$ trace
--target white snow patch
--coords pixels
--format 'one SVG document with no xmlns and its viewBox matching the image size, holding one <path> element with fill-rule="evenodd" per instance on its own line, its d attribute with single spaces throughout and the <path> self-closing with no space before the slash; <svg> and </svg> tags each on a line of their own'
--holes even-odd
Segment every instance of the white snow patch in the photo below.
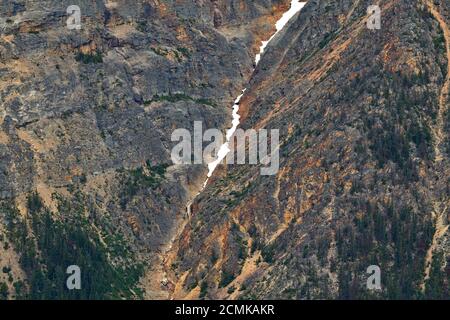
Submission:
<svg viewBox="0 0 450 320">
<path fill-rule="evenodd" d="M 236 100 L 233 106 L 233 110 L 232 115 L 233 118 L 232 122 L 232 126 L 227 132 L 226 137 L 226 141 L 220 148 L 216 160 L 208 164 L 208 177 L 205 182 L 203 187 L 206 186 L 209 179 L 212 175 L 216 168 L 225 158 L 230 151 L 229 147 L 229 143 L 233 135 L 237 129 L 240 123 L 239 106 L 240 101 L 244 94 L 246 90 L 245 88 L 241 94 Z M 276 31 L 268 41 L 263 41 L 260 49 L 260 53 L 256 55 L 255 61 L 256 65 L 260 62 L 262 56 L 267 46 L 274 37 L 281 31 L 294 15 L 302 9 L 307 2 L 301 2 L 298 0 L 292 0 L 290 9 L 286 12 L 283 15 L 276 23 Z"/>
</svg>

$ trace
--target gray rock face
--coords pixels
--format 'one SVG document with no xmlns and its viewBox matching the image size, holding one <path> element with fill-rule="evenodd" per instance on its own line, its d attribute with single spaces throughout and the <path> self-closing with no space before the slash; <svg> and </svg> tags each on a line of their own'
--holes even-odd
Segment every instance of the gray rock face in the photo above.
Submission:
<svg viewBox="0 0 450 320">
<path fill-rule="evenodd" d="M 382 12 L 382 30 L 371 30 L 366 27 L 368 1 L 310 1 L 298 16 L 274 39 L 257 68 L 240 103 L 243 128 L 280 129 L 280 171 L 274 176 L 261 176 L 259 166 L 228 166 L 219 171 L 195 202 L 193 217 L 174 246 L 172 279 L 177 285 L 173 295 L 176 299 L 199 294 L 204 298 L 251 299 L 341 299 L 448 298 L 449 242 L 448 220 L 450 165 L 443 141 L 449 141 L 448 131 L 439 138 L 439 133 L 447 124 L 438 115 L 449 108 L 448 97 L 445 92 L 449 82 L 448 65 L 450 56 L 445 49 L 448 44 L 449 7 L 442 0 L 439 4 L 403 1 L 380 1 Z M 381 291 L 368 291 L 366 270 L 371 265 L 379 265 L 383 274 Z M 436 156 L 440 150 L 446 154 L 440 159 Z"/>
<path fill-rule="evenodd" d="M 144 260 L 151 256 L 172 237 L 184 213 L 186 203 L 203 182 L 204 167 L 185 167 L 171 166 L 170 151 L 172 147 L 171 134 L 175 128 L 192 129 L 194 121 L 203 121 L 204 127 L 223 128 L 228 126 L 232 102 L 251 74 L 254 47 L 259 39 L 247 31 L 262 25 L 266 27 L 263 16 L 279 15 L 278 7 L 285 6 L 287 1 L 183 1 L 77 1 L 81 11 L 81 30 L 69 30 L 66 25 L 68 1 L 0 1 L 0 13 L 0 199 L 23 204 L 28 194 L 36 190 L 50 209 L 58 206 L 51 194 L 58 194 L 70 199 L 80 191 L 87 198 L 86 203 L 114 221 L 115 231 L 124 234 L 135 251 L 143 253 Z M 169 167 L 157 185 L 136 172 L 163 165 Z M 243 30 L 231 37 L 221 29 L 232 25 Z"/>
</svg>

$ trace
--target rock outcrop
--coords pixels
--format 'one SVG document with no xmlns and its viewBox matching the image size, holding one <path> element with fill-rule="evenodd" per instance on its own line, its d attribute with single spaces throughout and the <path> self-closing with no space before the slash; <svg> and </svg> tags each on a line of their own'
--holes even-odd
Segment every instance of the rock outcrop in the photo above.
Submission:
<svg viewBox="0 0 450 320">
<path fill-rule="evenodd" d="M 81 13 L 81 29 L 68 29 L 66 9 L 73 3 L 66 1 L 1 1 L 0 6 L 0 198 L 2 202 L 2 223 L 9 226 L 9 235 L 12 239 L 20 227 L 48 211 L 59 221 L 72 216 L 73 210 L 61 210 L 63 201 L 82 208 L 83 214 L 98 232 L 101 238 L 116 234 L 122 234 L 126 249 L 136 255 L 136 263 L 160 264 L 159 253 L 172 239 L 183 219 L 186 204 L 201 187 L 206 167 L 173 166 L 170 157 L 172 131 L 177 128 L 192 128 L 194 121 L 203 121 L 204 127 L 225 128 L 230 120 L 230 107 L 236 95 L 249 79 L 253 65 L 253 51 L 260 37 L 272 33 L 271 21 L 278 18 L 288 1 L 192 1 L 108 1 L 78 1 Z M 53 269 L 45 265 L 65 262 L 61 260 L 23 266 L 28 277 L 24 284 L 32 294 L 36 289 L 31 279 L 41 269 L 49 278 Z M 22 239 L 15 239 L 16 253 L 24 251 Z M 37 240 L 37 247 L 28 250 L 51 251 Z M 33 239 L 33 232 L 45 232 L 28 226 L 26 230 Z M 143 288 L 158 295 L 161 288 Z M 30 206 L 30 196 L 42 205 Z M 252 34 L 251 28 L 261 30 L 257 37 Z M 91 297 L 102 297 L 101 293 L 93 291 Z M 37 298 L 49 297 L 43 293 L 31 296 Z M 229 28 L 239 29 L 230 37 Z M 13 297 L 15 288 L 8 286 Z"/>
<path fill-rule="evenodd" d="M 309 1 L 299 16 L 275 38 L 254 73 L 240 104 L 243 128 L 280 129 L 280 169 L 276 176 L 261 176 L 258 165 L 224 166 L 196 200 L 193 216 L 175 244 L 169 266 L 174 284 L 173 297 L 279 299 L 354 298 L 448 298 L 450 248 L 448 240 L 450 182 L 448 143 L 448 93 L 448 39 L 449 12 L 448 1 L 379 1 L 382 25 L 380 31 L 366 28 L 368 1 Z M 370 265 L 380 266 L 382 290 L 369 290 L 366 285 Z"/>
<path fill-rule="evenodd" d="M 81 11 L 81 29 L 67 27 L 69 1 L 0 1 L 0 272 L 0 298 L 67 299 L 210 298 L 293 299 L 386 299 L 449 298 L 449 249 L 450 167 L 449 160 L 450 8 L 447 0 L 380 0 L 381 30 L 367 28 L 369 0 L 344 1 L 313 0 L 274 38 L 254 71 L 254 58 L 261 42 L 274 33 L 274 24 L 289 7 L 289 0 L 199 0 L 77 1 Z M 241 128 L 280 129 L 280 169 L 275 176 L 261 176 L 259 165 L 221 166 L 196 198 L 206 178 L 206 166 L 173 166 L 170 155 L 172 130 L 179 128 L 193 129 L 194 121 L 202 121 L 204 128 L 227 128 L 231 120 L 231 105 L 243 88 L 248 88 L 240 102 Z M 82 270 L 83 291 L 66 291 L 66 267 L 77 264 Z M 381 290 L 367 289 L 367 267 L 375 265 L 381 268 Z M 184 211 L 194 197 L 189 217 Z"/>
</svg>

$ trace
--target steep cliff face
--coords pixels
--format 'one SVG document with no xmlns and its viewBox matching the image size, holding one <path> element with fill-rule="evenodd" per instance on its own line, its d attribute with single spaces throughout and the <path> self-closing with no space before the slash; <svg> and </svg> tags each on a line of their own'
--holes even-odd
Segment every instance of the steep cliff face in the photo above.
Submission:
<svg viewBox="0 0 450 320">
<path fill-rule="evenodd" d="M 273 34 L 274 24 L 289 5 L 289 0 L 194 0 L 80 1 L 82 30 L 69 30 L 66 26 L 68 1 L 0 1 L 0 298 L 289 298 L 447 298 L 449 281 L 450 115 L 448 111 L 450 80 L 450 8 L 447 0 L 379 0 L 383 22 L 380 31 L 366 28 L 368 0 L 340 1 L 311 0 L 272 42 L 253 73 L 254 58 L 261 40 Z M 243 128 L 280 129 L 280 169 L 275 176 L 261 176 L 258 165 L 221 166 L 192 205 L 192 217 L 185 217 L 185 207 L 205 182 L 205 166 L 173 166 L 170 159 L 171 133 L 176 128 L 192 129 L 193 121 L 202 121 L 204 127 L 228 128 L 232 102 L 244 87 L 248 88 L 239 105 Z M 66 271 L 69 265 L 81 266 L 83 291 L 66 291 Z M 380 266 L 382 291 L 366 290 L 367 266 Z"/>
<path fill-rule="evenodd" d="M 240 106 L 243 128 L 280 129 L 280 171 L 274 176 L 261 176 L 259 167 L 250 165 L 222 167 L 194 203 L 193 216 L 176 242 L 167 266 L 174 284 L 173 297 L 228 298 L 448 298 L 450 248 L 448 238 L 450 179 L 448 144 L 449 68 L 449 4 L 445 1 L 380 1 L 382 24 L 380 31 L 366 28 L 367 10 L 372 1 L 318 1 L 309 1 L 299 16 L 276 37 L 254 73 Z M 367 269 L 371 264 L 381 267 L 382 291 L 372 291 L 366 288 Z"/>
<path fill-rule="evenodd" d="M 2 246 L 11 251 L 12 281 L 8 282 L 9 296 L 44 298 L 64 297 L 65 269 L 68 265 L 82 264 L 90 290 L 68 296 L 74 298 L 136 297 L 146 295 L 137 286 L 137 281 L 144 273 L 160 263 L 158 253 L 171 240 L 183 218 L 186 203 L 203 183 L 205 168 L 172 166 L 170 156 L 172 131 L 177 128 L 191 128 L 194 121 L 202 121 L 205 127 L 223 128 L 229 123 L 232 100 L 250 78 L 255 47 L 261 37 L 268 37 L 273 28 L 271 22 L 280 16 L 289 1 L 282 0 L 237 1 L 149 1 L 78 1 L 81 11 L 81 30 L 69 30 L 66 26 L 68 1 L 0 1 L 0 186 Z M 144 288 L 151 293 L 147 297 L 161 297 L 160 288 Z M 127 280 L 122 282 L 122 269 L 128 272 Z M 64 253 L 64 245 L 72 249 L 70 254 Z M 97 285 L 91 284 L 103 270 Z M 260 30 L 257 36 L 251 32 L 256 29 Z M 231 37 L 230 29 L 236 30 Z"/>
</svg>

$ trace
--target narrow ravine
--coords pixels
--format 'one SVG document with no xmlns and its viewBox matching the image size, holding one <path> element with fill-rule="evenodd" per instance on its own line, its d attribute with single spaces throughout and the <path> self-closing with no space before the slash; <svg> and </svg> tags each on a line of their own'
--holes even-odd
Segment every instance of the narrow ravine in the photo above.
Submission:
<svg viewBox="0 0 450 320">
<path fill-rule="evenodd" d="M 435 162 L 442 162 L 445 157 L 442 151 L 442 145 L 445 139 L 445 127 L 444 120 L 445 114 L 448 109 L 448 104 L 450 85 L 450 30 L 443 16 L 435 6 L 433 2 L 434 1 L 426 0 L 426 3 L 430 11 L 434 18 L 438 21 L 443 33 L 445 41 L 446 52 L 446 56 L 448 61 L 447 66 L 447 72 L 446 79 L 444 79 L 444 84 L 441 90 L 441 93 L 439 99 L 439 110 L 437 116 L 436 125 L 433 129 L 434 134 L 436 142 L 435 143 Z"/>
<path fill-rule="evenodd" d="M 206 186 L 210 178 L 213 174 L 218 165 L 222 162 L 230 151 L 229 147 L 229 143 L 240 123 L 239 106 L 240 101 L 247 89 L 243 89 L 241 94 L 236 99 L 232 108 L 232 127 L 226 131 L 226 141 L 219 149 L 216 159 L 208 164 L 208 173 L 202 188 L 198 194 L 186 203 L 186 215 L 179 227 L 177 232 L 173 238 L 172 241 L 162 248 L 161 257 L 162 263 L 153 270 L 153 279 L 160 279 L 160 283 L 165 286 L 168 283 L 167 272 L 163 269 L 167 262 L 167 255 L 172 249 L 174 242 L 189 221 L 192 213 L 192 205 L 198 195 Z M 281 18 L 276 23 L 276 32 L 271 36 L 269 40 L 262 42 L 259 53 L 255 56 L 255 69 L 259 63 L 264 52 L 269 43 L 304 6 L 307 2 L 302 2 L 298 0 L 291 0 L 291 5 L 289 10 L 285 12 Z M 166 293 L 158 297 L 162 298 L 166 298 L 170 296 Z"/>
<path fill-rule="evenodd" d="M 246 87 L 236 99 L 232 108 L 232 124 L 231 128 L 227 130 L 226 137 L 226 141 L 219 149 L 216 159 L 208 164 L 208 172 L 207 177 L 199 194 L 203 191 L 217 167 L 225 158 L 231 150 L 230 150 L 229 146 L 231 139 L 239 126 L 240 122 L 239 107 L 240 102 L 247 89 Z M 299 0 L 291 0 L 290 9 L 284 13 L 282 17 L 275 23 L 276 31 L 267 41 L 262 41 L 259 52 L 255 58 L 255 66 L 254 71 L 259 63 L 264 52 L 270 42 L 286 25 L 304 6 L 306 3 Z M 186 204 L 186 214 L 189 218 L 191 214 L 191 207 L 196 197 L 195 197 Z"/>
<path fill-rule="evenodd" d="M 203 191 L 218 165 L 222 162 L 230 151 L 229 144 L 240 123 L 239 104 L 247 89 L 246 87 L 236 99 L 232 108 L 232 127 L 226 131 L 226 141 L 219 149 L 218 154 L 216 159 L 208 164 L 208 172 L 207 177 L 200 192 L 197 195 Z M 262 41 L 259 52 L 255 58 L 255 66 L 254 71 L 259 63 L 264 52 L 270 42 L 286 25 L 304 6 L 306 3 L 299 0 L 291 0 L 290 9 L 284 13 L 280 19 L 275 23 L 276 31 L 267 41 Z M 189 219 L 191 213 L 191 207 L 196 197 L 195 197 L 186 204 L 186 214 Z"/>
<path fill-rule="evenodd" d="M 229 145 L 230 141 L 238 127 L 240 123 L 239 106 L 240 101 L 244 94 L 247 89 L 245 88 L 240 96 L 236 99 L 232 109 L 232 127 L 227 131 L 226 136 L 226 141 L 219 149 L 217 157 L 215 160 L 208 164 L 208 168 L 209 170 L 208 175 L 203 187 L 206 186 L 209 179 L 213 174 L 218 165 L 222 162 L 230 151 Z M 291 3 L 290 9 L 284 13 L 282 17 L 276 22 L 276 32 L 271 36 L 269 40 L 263 41 L 260 47 L 260 52 L 256 55 L 255 60 L 255 68 L 259 63 L 263 54 L 264 54 L 266 48 L 270 42 L 285 26 L 304 6 L 307 2 L 302 2 L 298 0 L 292 0 Z"/>
<path fill-rule="evenodd" d="M 435 221 L 435 230 L 430 247 L 427 251 L 425 259 L 425 269 L 423 281 L 421 284 L 421 290 L 424 292 L 426 288 L 426 283 L 430 276 L 431 268 L 433 259 L 433 255 L 437 248 L 440 239 L 444 236 L 450 226 L 445 224 L 444 217 L 447 212 L 448 208 L 448 204 L 438 203 L 434 203 L 434 210 L 432 216 Z M 439 207 L 443 204 L 443 208 Z"/>
<path fill-rule="evenodd" d="M 423 0 L 430 12 L 437 21 L 444 35 L 447 61 L 447 72 L 439 99 L 439 108 L 436 121 L 436 125 L 432 128 L 433 135 L 435 140 L 434 144 L 435 162 L 436 166 L 444 169 L 444 177 L 448 176 L 448 171 L 445 171 L 446 163 L 444 163 L 446 159 L 445 154 L 442 150 L 446 138 L 445 127 L 445 115 L 448 110 L 449 101 L 450 79 L 450 30 L 445 19 L 435 5 L 433 1 L 429 0 Z M 435 229 L 430 246 L 427 251 L 425 259 L 425 264 L 424 277 L 421 284 L 421 290 L 424 292 L 426 288 L 426 283 L 429 278 L 434 255 L 436 251 L 440 240 L 446 233 L 449 227 L 448 223 L 445 218 L 448 209 L 450 205 L 450 199 L 446 198 L 433 201 L 433 210 L 432 217 L 435 223 Z"/>
</svg>

